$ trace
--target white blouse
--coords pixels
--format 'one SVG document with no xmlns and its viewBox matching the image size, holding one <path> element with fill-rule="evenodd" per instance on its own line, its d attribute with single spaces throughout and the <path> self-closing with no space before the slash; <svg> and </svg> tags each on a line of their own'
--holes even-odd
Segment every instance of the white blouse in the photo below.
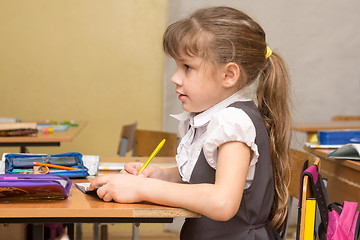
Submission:
<svg viewBox="0 0 360 240">
<path fill-rule="evenodd" d="M 256 133 L 254 125 L 249 116 L 243 110 L 232 107 L 226 107 L 237 101 L 250 101 L 250 99 L 246 98 L 242 92 L 238 91 L 230 97 L 201 113 L 197 114 L 186 112 L 176 115 L 171 115 L 175 118 L 180 121 L 179 126 L 179 133 L 182 138 L 177 150 L 177 154 L 176 158 L 179 171 L 183 181 L 189 182 L 191 175 L 202 149 L 203 149 L 205 157 L 208 163 L 212 168 L 216 169 L 217 163 L 218 147 L 224 143 L 231 141 L 238 141 L 247 144 L 253 152 L 246 181 L 245 188 L 250 186 L 254 176 L 255 170 L 255 165 L 258 160 L 259 155 L 257 146 L 255 142 Z"/>
</svg>

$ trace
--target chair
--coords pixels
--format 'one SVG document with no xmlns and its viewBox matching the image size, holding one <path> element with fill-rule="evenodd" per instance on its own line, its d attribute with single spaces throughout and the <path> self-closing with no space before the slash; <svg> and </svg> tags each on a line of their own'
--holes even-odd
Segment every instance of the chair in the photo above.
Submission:
<svg viewBox="0 0 360 240">
<path fill-rule="evenodd" d="M 303 186 L 300 192 L 301 196 L 301 200 L 300 207 L 301 205 L 300 214 L 300 223 L 298 221 L 298 224 L 300 224 L 299 230 L 299 240 L 302 240 L 306 238 L 304 228 L 305 230 L 305 221 L 306 217 L 305 213 L 307 201 L 307 198 L 313 198 L 315 197 L 313 192 L 312 191 L 309 181 L 311 181 L 311 180 L 306 174 L 303 178 Z M 321 159 L 317 158 L 314 164 L 318 166 L 318 167 L 320 171 L 320 160 Z M 315 225 L 311 226 L 314 227 L 314 226 Z"/>
<path fill-rule="evenodd" d="M 290 149 L 290 172 L 289 176 L 290 180 L 290 183 L 288 188 L 290 197 L 289 199 L 288 206 L 289 211 L 288 213 L 286 226 L 284 235 L 284 239 L 286 239 L 287 235 L 287 231 L 289 226 L 289 222 L 291 213 L 290 211 L 293 203 L 293 198 L 295 198 L 299 199 L 300 185 L 300 180 L 303 163 L 307 160 L 309 161 L 309 165 L 315 163 L 315 162 L 317 158 L 309 153 L 300 151 L 295 149 Z M 304 213 L 300 216 L 304 217 Z M 309 191 L 308 187 L 306 191 Z M 301 208 L 305 210 L 305 207 Z M 306 196 L 305 199 L 306 201 Z"/>
<path fill-rule="evenodd" d="M 132 155 L 140 157 L 146 157 L 150 155 L 163 138 L 167 140 L 161 150 L 158 152 L 157 156 L 167 157 L 176 155 L 178 140 L 177 134 L 168 132 L 160 131 L 146 130 L 136 129 L 137 123 L 132 123 L 134 124 L 125 125 L 122 130 L 119 146 L 117 152 L 119 156 L 124 156 L 128 153 L 132 151 Z"/>
<path fill-rule="evenodd" d="M 161 150 L 158 152 L 157 156 L 161 156 L 165 157 L 174 156 L 176 155 L 178 142 L 178 137 L 176 133 L 173 133 L 160 131 L 142 130 L 138 129 L 135 131 L 134 148 L 133 155 L 138 157 L 145 156 L 149 156 L 160 142 L 163 138 L 167 140 Z"/>
<path fill-rule="evenodd" d="M 337 115 L 333 117 L 332 120 L 333 121 L 360 121 L 360 116 L 350 115 Z"/>
<path fill-rule="evenodd" d="M 120 138 L 120 141 L 117 153 L 118 153 L 119 156 L 125 156 L 127 152 L 133 151 L 134 147 L 135 133 L 137 125 L 137 122 L 134 122 L 134 123 L 126 125 L 123 126 Z"/>
</svg>

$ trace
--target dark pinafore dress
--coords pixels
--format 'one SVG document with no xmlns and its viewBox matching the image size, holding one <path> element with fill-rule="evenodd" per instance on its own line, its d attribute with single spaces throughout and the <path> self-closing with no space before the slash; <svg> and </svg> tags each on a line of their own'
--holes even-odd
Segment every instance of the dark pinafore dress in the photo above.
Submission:
<svg viewBox="0 0 360 240">
<path fill-rule="evenodd" d="M 264 125 L 263 120 L 255 104 L 251 101 L 245 102 L 235 102 L 228 107 L 234 107 L 242 109 L 251 119 L 256 129 L 256 137 L 255 142 L 258 147 L 259 154 L 259 158 L 255 168 L 255 173 L 253 181 L 250 187 L 244 190 L 242 199 L 239 210 L 233 218 L 227 221 L 216 221 L 206 217 L 186 219 L 181 231 L 180 240 L 229 240 L 244 239 L 248 240 L 259 239 L 275 239 L 279 236 L 275 231 L 269 228 L 269 216 L 274 197 L 274 184 L 269 144 L 268 135 Z M 203 151 L 201 151 L 199 158 L 195 166 L 190 179 L 190 184 L 207 183 L 215 183 L 215 170 L 209 166 L 204 156 Z"/>
</svg>

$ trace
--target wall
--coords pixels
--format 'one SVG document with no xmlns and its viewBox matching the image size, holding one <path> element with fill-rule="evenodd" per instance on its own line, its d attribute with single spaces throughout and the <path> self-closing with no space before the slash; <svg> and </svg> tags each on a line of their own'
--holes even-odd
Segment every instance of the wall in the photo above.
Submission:
<svg viewBox="0 0 360 240">
<path fill-rule="evenodd" d="M 115 155 L 122 125 L 137 121 L 139 128 L 159 130 L 162 128 L 163 76 L 164 57 L 162 49 L 162 35 L 167 23 L 168 0 L 128 0 L 124 1 L 112 0 L 98 1 L 94 0 L 60 1 L 34 0 L 1 0 L 0 5 L 0 84 L 1 93 L 0 117 L 14 117 L 24 121 L 43 120 L 87 120 L 87 127 L 70 143 L 64 143 L 59 147 L 40 148 L 32 147 L 29 152 L 40 152 L 55 153 L 71 151 L 78 151 L 85 154 Z M 0 148 L 0 152 L 19 151 L 14 148 Z"/>
<path fill-rule="evenodd" d="M 186 0 L 181 1 L 171 0 L 169 4 L 169 23 L 173 22 L 180 18 L 185 17 L 198 8 L 219 5 L 224 5 L 234 7 L 244 11 L 257 21 L 263 28 L 267 34 L 267 42 L 271 49 L 280 53 L 287 63 L 292 80 L 292 95 L 293 103 L 292 114 L 295 121 L 329 121 L 332 116 L 337 114 L 360 115 L 360 35 L 358 30 L 360 2 L 355 0 L 345 2 L 339 1 L 293 1 L 281 0 L 269 1 L 263 0 L 259 1 L 241 0 L 219 0 L 215 1 L 201 0 L 196 1 Z M 168 58 L 166 62 L 164 85 L 164 128 L 169 131 L 177 129 L 177 122 L 169 117 L 169 113 L 177 113 L 182 111 L 175 92 L 175 87 L 170 82 L 170 78 L 175 69 L 175 64 Z M 304 140 L 304 135 L 296 133 L 293 141 L 294 147 L 301 147 Z"/>
</svg>

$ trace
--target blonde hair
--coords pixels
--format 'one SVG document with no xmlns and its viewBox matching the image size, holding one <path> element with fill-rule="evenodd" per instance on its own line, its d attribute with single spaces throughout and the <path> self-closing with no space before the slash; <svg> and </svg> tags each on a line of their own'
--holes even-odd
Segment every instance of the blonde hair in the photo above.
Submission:
<svg viewBox="0 0 360 240">
<path fill-rule="evenodd" d="M 269 136 L 276 193 L 270 218 L 272 227 L 282 231 L 287 214 L 288 188 L 287 176 L 289 169 L 289 147 L 291 136 L 291 119 L 289 111 L 289 78 L 283 61 L 279 55 L 274 52 L 266 59 L 267 47 L 264 30 L 256 22 L 243 12 L 229 7 L 214 7 L 197 10 L 190 17 L 171 24 L 167 29 L 163 38 L 164 51 L 175 59 L 180 59 L 183 55 L 200 57 L 211 62 L 216 66 L 224 65 L 230 62 L 235 62 L 241 68 L 240 88 L 250 85 L 257 79 L 259 80 L 257 91 L 258 108 L 263 118 Z"/>
</svg>

